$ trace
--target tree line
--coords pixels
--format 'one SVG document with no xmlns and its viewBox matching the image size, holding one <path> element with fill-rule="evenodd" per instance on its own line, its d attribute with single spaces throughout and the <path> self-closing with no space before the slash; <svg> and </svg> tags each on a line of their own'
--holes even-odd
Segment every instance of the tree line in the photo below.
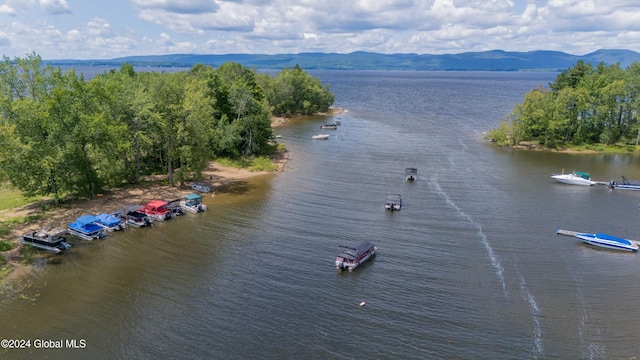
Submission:
<svg viewBox="0 0 640 360">
<path fill-rule="evenodd" d="M 618 64 L 608 66 L 603 63 L 594 66 L 579 60 L 576 65 L 561 72 L 553 82 L 549 84 L 549 88 L 537 87 L 526 94 L 522 103 L 517 104 L 507 120 L 502 122 L 499 127 L 489 132 L 487 137 L 497 142 L 514 145 L 524 142 L 535 142 L 547 148 L 600 144 L 607 145 L 637 145 L 640 138 L 639 112 L 640 108 L 640 63 L 635 62 L 625 69 L 621 68 Z"/>
<path fill-rule="evenodd" d="M 200 64 L 182 72 L 137 72 L 128 64 L 86 80 L 83 75 L 71 70 L 64 72 L 58 67 L 44 65 L 39 55 L 32 53 L 23 58 L 10 59 L 5 56 L 0 64 L 0 182 L 11 184 L 28 196 L 51 196 L 57 201 L 68 196 L 84 196 L 92 198 L 104 190 L 126 183 L 138 184 L 144 175 L 166 173 L 171 185 L 200 177 L 209 162 L 217 157 L 238 158 L 266 156 L 274 153 L 277 147 L 271 127 L 271 117 L 326 112 L 335 99 L 329 88 L 297 66 L 282 70 L 275 76 L 259 73 L 236 63 L 226 63 L 216 68 Z"/>
</svg>

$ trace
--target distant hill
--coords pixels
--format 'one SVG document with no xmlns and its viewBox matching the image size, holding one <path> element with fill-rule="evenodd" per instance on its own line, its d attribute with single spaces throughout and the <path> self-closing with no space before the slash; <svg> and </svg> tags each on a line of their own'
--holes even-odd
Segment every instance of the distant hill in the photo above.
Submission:
<svg viewBox="0 0 640 360">
<path fill-rule="evenodd" d="M 595 65 L 602 62 L 608 65 L 619 63 L 623 68 L 628 66 L 635 61 L 640 61 L 640 53 L 631 50 L 603 49 L 584 55 L 573 55 L 556 51 L 508 52 L 500 50 L 437 55 L 423 54 L 385 54 L 365 52 L 355 52 L 347 54 L 327 53 L 308 53 L 271 55 L 249 54 L 208 55 L 190 54 L 180 54 L 124 57 L 107 60 L 50 60 L 45 62 L 57 65 L 104 65 L 117 66 L 126 62 L 135 66 L 188 67 L 200 63 L 216 67 L 227 62 L 237 62 L 248 68 L 267 69 L 283 69 L 299 65 L 306 70 L 441 70 L 496 71 L 551 71 L 562 70 L 571 67 L 581 60 Z"/>
</svg>

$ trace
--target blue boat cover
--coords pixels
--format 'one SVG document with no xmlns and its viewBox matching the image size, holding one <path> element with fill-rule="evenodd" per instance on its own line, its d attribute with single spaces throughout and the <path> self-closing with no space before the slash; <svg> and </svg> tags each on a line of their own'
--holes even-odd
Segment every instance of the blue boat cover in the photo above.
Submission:
<svg viewBox="0 0 640 360">
<path fill-rule="evenodd" d="M 109 214 L 101 213 L 97 215 L 96 214 L 97 221 L 103 225 L 111 227 L 119 225 L 121 222 L 121 220 L 115 216 Z"/>
<path fill-rule="evenodd" d="M 603 233 L 598 233 L 596 234 L 595 234 L 598 238 L 607 240 L 614 241 L 624 244 L 631 245 L 631 243 L 629 240 L 622 238 Z"/>
<path fill-rule="evenodd" d="M 99 220 L 98 219 L 98 218 L 92 215 L 83 215 L 76 219 L 76 223 L 82 226 L 93 223 Z"/>
</svg>

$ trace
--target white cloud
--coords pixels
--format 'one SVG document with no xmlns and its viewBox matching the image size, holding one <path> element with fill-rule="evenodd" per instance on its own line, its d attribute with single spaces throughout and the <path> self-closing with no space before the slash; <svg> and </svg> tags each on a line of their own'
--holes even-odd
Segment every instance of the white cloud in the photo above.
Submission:
<svg viewBox="0 0 640 360">
<path fill-rule="evenodd" d="M 0 5 L 0 14 L 15 15 L 16 13 L 15 9 L 10 6 L 7 4 L 4 4 Z"/>
<path fill-rule="evenodd" d="M 51 14 L 57 15 L 60 14 L 71 14 L 71 10 L 69 6 L 65 0 L 40 0 L 41 7 Z"/>
<path fill-rule="evenodd" d="M 86 25 L 87 33 L 93 36 L 104 36 L 110 34 L 110 26 L 109 22 L 105 19 L 97 18 L 99 17 L 93 17 Z"/>
<path fill-rule="evenodd" d="M 151 10 L 162 10 L 168 12 L 184 14 L 196 14 L 214 12 L 219 8 L 216 2 L 212 0 L 132 0 L 132 3 L 142 11 Z"/>
<path fill-rule="evenodd" d="M 640 7 L 635 0 L 334 0 L 98 0 L 74 3 L 73 13 L 67 0 L 7 0 L 0 7 L 0 26 L 10 46 L 2 46 L 10 54 L 22 54 L 33 51 L 41 53 L 43 57 L 58 57 L 61 52 L 71 52 L 68 57 L 95 58 L 101 54 L 110 57 L 139 54 L 157 54 L 175 51 L 199 53 L 262 53 L 269 54 L 313 51 L 336 52 L 370 51 L 388 53 L 444 53 L 501 49 L 510 51 L 557 50 L 578 54 L 584 54 L 602 48 L 627 48 L 640 52 Z M 69 14 L 62 18 L 56 14 Z"/>
</svg>

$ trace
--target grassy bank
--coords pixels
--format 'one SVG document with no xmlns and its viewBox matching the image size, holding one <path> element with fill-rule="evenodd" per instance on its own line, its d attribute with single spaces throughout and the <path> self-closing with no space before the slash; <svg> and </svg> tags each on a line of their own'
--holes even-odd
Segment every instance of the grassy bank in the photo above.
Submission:
<svg viewBox="0 0 640 360">
<path fill-rule="evenodd" d="M 612 145 L 598 144 L 587 144 L 581 145 L 549 147 L 541 145 L 536 142 L 521 142 L 516 145 L 514 145 L 506 141 L 502 142 L 492 141 L 495 145 L 517 149 L 539 151 L 562 152 L 573 153 L 600 153 L 623 154 L 640 154 L 640 146 L 616 144 Z"/>
</svg>

